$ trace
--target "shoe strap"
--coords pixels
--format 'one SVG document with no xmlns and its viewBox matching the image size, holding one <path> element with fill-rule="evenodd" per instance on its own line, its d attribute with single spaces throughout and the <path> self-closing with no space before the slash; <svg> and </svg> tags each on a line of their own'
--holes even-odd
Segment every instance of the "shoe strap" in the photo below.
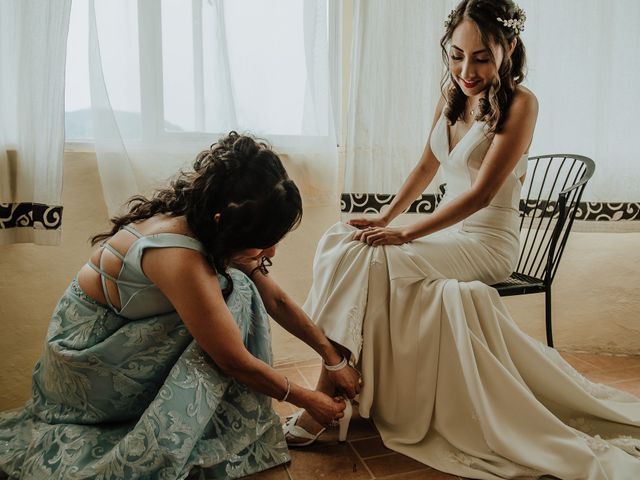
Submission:
<svg viewBox="0 0 640 480">
<path fill-rule="evenodd" d="M 304 412 L 302 409 L 291 416 L 288 421 L 284 424 L 283 429 L 285 434 L 289 434 L 295 437 L 304 439 L 309 440 L 316 440 L 325 430 L 324 426 L 316 435 L 311 434 L 303 428 L 296 425 L 297 422 Z"/>
</svg>

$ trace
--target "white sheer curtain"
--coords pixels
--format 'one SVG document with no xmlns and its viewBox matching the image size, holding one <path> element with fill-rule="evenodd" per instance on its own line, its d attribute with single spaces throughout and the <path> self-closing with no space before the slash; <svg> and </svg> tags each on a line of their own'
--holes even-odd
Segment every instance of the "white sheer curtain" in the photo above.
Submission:
<svg viewBox="0 0 640 480">
<path fill-rule="evenodd" d="M 329 41 L 327 33 L 327 0 L 192 0 L 142 0 L 135 2 L 125 0 L 93 1 L 89 3 L 89 55 L 93 132 L 104 192 L 110 214 L 115 214 L 130 195 L 150 190 L 190 163 L 198 152 L 229 131 L 249 132 L 269 141 L 283 158 L 285 165 L 300 187 L 307 205 L 337 203 L 337 151 L 329 91 Z"/>
<path fill-rule="evenodd" d="M 636 105 L 640 105 L 640 90 L 636 81 L 640 76 L 640 3 L 636 0 L 564 0 L 560 2 L 549 0 L 520 0 L 520 4 L 527 13 L 527 23 L 523 38 L 528 51 L 529 71 L 526 83 L 538 96 L 540 111 L 532 151 L 538 153 L 573 152 L 592 157 L 596 163 L 596 173 L 585 190 L 584 200 L 596 202 L 640 202 L 640 170 L 638 161 Z"/>
<path fill-rule="evenodd" d="M 352 62 L 349 114 L 347 128 L 345 181 L 345 192 L 392 194 L 396 192 L 421 155 L 432 123 L 433 113 L 440 94 L 440 83 L 443 71 L 439 42 L 445 17 L 456 2 L 448 0 L 405 0 L 401 2 L 391 2 L 384 0 L 356 0 L 354 7 Z"/>
<path fill-rule="evenodd" d="M 612 209 L 610 217 L 640 220 L 640 173 L 636 142 L 636 105 L 640 104 L 640 90 L 635 83 L 640 76 L 640 3 L 635 0 L 564 0 L 560 2 L 548 0 L 520 0 L 519 4 L 527 13 L 526 28 L 522 37 L 528 52 L 529 74 L 525 84 L 536 93 L 541 106 L 531 154 L 560 153 L 578 153 L 594 158 L 597 172 L 585 191 L 583 201 L 598 202 L 598 208 Z M 428 135 L 443 69 L 439 45 L 444 19 L 457 2 L 448 0 L 388 2 L 384 0 L 355 0 L 353 66 L 346 151 L 347 157 L 344 192 L 394 194 L 419 157 Z"/>
<path fill-rule="evenodd" d="M 3 0 L 0 4 L 0 244 L 29 242 L 39 244 L 54 245 L 60 242 L 62 218 L 61 202 L 64 138 L 64 69 L 71 0 L 53 0 L 46 2 L 34 0 Z"/>
</svg>

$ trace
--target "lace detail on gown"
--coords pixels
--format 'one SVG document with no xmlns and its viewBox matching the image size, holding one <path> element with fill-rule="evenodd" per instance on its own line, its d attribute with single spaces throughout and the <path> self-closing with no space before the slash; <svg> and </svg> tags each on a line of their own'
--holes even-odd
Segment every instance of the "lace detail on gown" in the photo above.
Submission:
<svg viewBox="0 0 640 480">
<path fill-rule="evenodd" d="M 596 422 L 584 417 L 576 417 L 567 420 L 567 425 L 576 430 L 576 434 L 585 441 L 591 450 L 597 453 L 602 453 L 613 447 L 618 447 L 633 456 L 640 457 L 640 440 L 627 435 L 621 435 L 609 437 L 605 435 L 597 434 L 598 428 Z"/>
<path fill-rule="evenodd" d="M 361 350 L 363 341 L 362 338 L 362 324 L 364 309 L 366 305 L 366 301 L 363 299 L 361 303 L 351 308 L 347 314 L 346 319 L 346 323 L 348 326 L 348 334 L 354 347 L 358 352 Z"/>
</svg>

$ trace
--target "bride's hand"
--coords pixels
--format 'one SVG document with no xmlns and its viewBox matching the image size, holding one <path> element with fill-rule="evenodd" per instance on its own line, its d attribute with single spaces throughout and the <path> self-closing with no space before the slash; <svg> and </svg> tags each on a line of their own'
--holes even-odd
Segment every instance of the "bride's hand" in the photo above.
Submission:
<svg viewBox="0 0 640 480">
<path fill-rule="evenodd" d="M 355 227 L 359 229 L 364 229 L 370 227 L 383 227 L 387 226 L 389 222 L 380 215 L 376 215 L 378 216 L 370 217 L 358 218 L 352 219 L 347 222 L 350 225 Z"/>
<path fill-rule="evenodd" d="M 349 365 L 337 371 L 327 371 L 329 379 L 337 389 L 351 399 L 360 393 L 361 383 L 361 377 L 359 372 Z"/>
<path fill-rule="evenodd" d="M 412 239 L 409 238 L 405 228 L 397 227 L 368 227 L 363 230 L 357 231 L 354 236 L 354 240 L 361 241 L 371 246 L 392 245 L 400 245 L 408 242 Z"/>
</svg>

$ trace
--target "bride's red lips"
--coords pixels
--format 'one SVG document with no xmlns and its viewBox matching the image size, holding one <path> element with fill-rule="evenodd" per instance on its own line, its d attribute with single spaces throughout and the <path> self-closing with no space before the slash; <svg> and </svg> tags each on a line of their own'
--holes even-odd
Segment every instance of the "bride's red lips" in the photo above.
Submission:
<svg viewBox="0 0 640 480">
<path fill-rule="evenodd" d="M 460 79 L 461 83 L 467 88 L 471 88 L 475 86 L 479 83 L 479 80 L 474 81 L 472 82 L 468 82 L 465 80 L 461 78 Z"/>
</svg>

